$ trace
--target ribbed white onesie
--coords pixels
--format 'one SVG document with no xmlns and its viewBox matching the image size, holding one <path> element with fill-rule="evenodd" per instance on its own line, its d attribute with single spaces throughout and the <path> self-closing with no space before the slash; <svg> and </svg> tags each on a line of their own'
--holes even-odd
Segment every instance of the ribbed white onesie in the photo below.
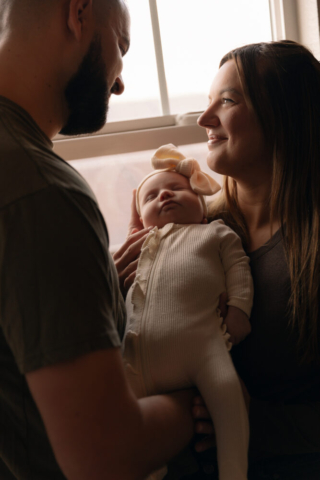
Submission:
<svg viewBox="0 0 320 480">
<path fill-rule="evenodd" d="M 219 219 L 207 225 L 198 224 L 186 225 L 168 224 L 161 229 L 154 228 L 144 242 L 134 283 L 128 293 L 126 302 L 128 315 L 128 320 L 123 346 L 124 363 L 131 386 L 139 398 L 146 396 L 180 389 L 196 385 L 204 399 L 212 417 L 216 433 L 219 473 L 219 480 L 247 480 L 247 454 L 249 434 L 248 420 L 240 383 L 228 351 L 231 345 L 228 341 L 229 336 L 221 320 L 218 307 L 220 293 L 227 291 L 229 305 L 236 306 L 250 316 L 253 297 L 253 287 L 248 257 L 244 253 L 239 237 Z M 163 478 L 163 469 L 151 478 Z"/>
</svg>

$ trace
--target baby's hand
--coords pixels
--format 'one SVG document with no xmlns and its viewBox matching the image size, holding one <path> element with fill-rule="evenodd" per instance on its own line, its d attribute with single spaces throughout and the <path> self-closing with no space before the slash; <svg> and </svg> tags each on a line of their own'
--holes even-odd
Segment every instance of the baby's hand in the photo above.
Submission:
<svg viewBox="0 0 320 480">
<path fill-rule="evenodd" d="M 234 345 L 236 345 L 242 341 L 251 331 L 251 325 L 249 321 L 248 316 L 240 309 L 234 306 L 228 306 L 228 311 L 224 321 L 227 327 L 227 330 L 230 335 L 230 342 Z"/>
</svg>

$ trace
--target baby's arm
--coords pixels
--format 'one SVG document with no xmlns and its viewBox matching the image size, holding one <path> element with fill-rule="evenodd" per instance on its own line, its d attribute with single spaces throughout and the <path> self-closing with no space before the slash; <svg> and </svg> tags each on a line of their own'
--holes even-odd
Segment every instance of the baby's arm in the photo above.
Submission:
<svg viewBox="0 0 320 480">
<path fill-rule="evenodd" d="M 228 312 L 225 321 L 228 331 L 231 336 L 230 340 L 234 345 L 243 340 L 251 331 L 251 326 L 249 320 L 253 299 L 253 284 L 249 262 L 249 258 L 245 253 L 239 236 L 230 228 L 225 225 L 221 220 L 214 222 L 216 225 L 216 232 L 220 239 L 220 256 L 225 274 L 225 282 L 227 294 L 227 298 Z"/>
<path fill-rule="evenodd" d="M 247 314 L 237 307 L 230 305 L 228 309 L 227 315 L 225 319 L 225 323 L 227 327 L 227 330 L 230 335 L 230 341 L 233 345 L 237 345 L 239 343 L 251 332 L 251 325 L 248 318 Z"/>
</svg>

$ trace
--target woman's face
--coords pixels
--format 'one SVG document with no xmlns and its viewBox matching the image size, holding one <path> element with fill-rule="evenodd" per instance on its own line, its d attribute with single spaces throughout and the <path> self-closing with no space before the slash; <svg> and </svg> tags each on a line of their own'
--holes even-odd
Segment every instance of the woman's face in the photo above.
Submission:
<svg viewBox="0 0 320 480">
<path fill-rule="evenodd" d="M 217 173 L 230 176 L 237 180 L 243 180 L 251 182 L 256 180 L 261 181 L 261 177 L 266 175 L 270 178 L 272 166 L 272 148 L 266 142 L 261 126 L 253 109 L 246 103 L 236 66 L 234 61 L 227 61 L 219 70 L 212 84 L 209 95 L 209 105 L 205 112 L 198 118 L 198 124 L 206 129 L 209 140 L 208 145 L 209 152 L 207 159 L 208 166 Z"/>
</svg>

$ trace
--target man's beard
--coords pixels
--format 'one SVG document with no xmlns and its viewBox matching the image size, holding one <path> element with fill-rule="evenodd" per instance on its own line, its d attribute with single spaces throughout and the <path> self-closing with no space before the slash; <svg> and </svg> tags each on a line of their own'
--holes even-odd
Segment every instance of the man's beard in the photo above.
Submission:
<svg viewBox="0 0 320 480">
<path fill-rule="evenodd" d="M 107 76 L 106 67 L 103 61 L 102 52 L 101 38 L 97 35 L 91 43 L 88 51 L 75 75 L 70 79 L 65 90 L 65 96 L 69 110 L 69 116 L 67 122 L 61 130 L 60 133 L 64 135 L 76 135 L 95 132 L 101 129 L 106 122 L 109 98 L 109 91 L 107 83 Z"/>
</svg>

